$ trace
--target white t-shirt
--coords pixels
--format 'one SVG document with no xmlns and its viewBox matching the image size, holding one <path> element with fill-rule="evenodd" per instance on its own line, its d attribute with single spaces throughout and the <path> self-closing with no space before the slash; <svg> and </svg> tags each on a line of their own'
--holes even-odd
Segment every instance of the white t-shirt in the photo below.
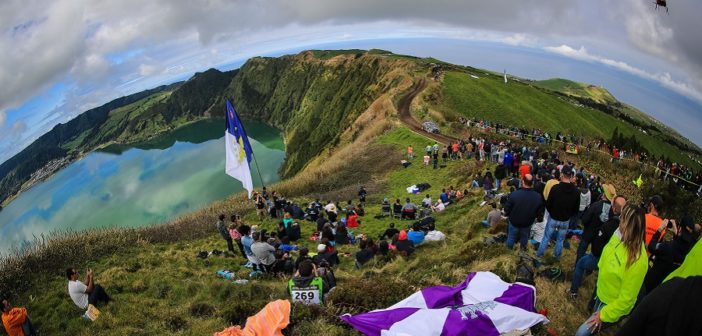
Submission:
<svg viewBox="0 0 702 336">
<path fill-rule="evenodd" d="M 87 309 L 88 303 L 88 294 L 86 294 L 87 286 L 80 281 L 76 280 L 77 281 L 69 281 L 68 286 L 68 291 L 70 296 L 73 301 L 79 308 L 83 309 Z"/>
<path fill-rule="evenodd" d="M 325 208 L 326 211 L 329 212 L 337 213 L 337 209 L 335 205 L 336 204 L 330 203 L 326 205 Z"/>
</svg>

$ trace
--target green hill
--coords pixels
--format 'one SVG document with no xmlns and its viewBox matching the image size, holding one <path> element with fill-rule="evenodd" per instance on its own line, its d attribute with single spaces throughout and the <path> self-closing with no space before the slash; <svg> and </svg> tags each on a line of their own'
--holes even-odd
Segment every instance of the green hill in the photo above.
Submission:
<svg viewBox="0 0 702 336">
<path fill-rule="evenodd" d="M 565 79 L 555 78 L 541 81 L 534 81 L 535 85 L 554 91 L 561 92 L 568 95 L 589 98 L 599 103 L 608 104 L 613 104 L 618 102 L 611 93 L 604 88 L 589 84 L 581 83 Z"/>
<path fill-rule="evenodd" d="M 611 108 L 595 102 L 592 107 L 582 104 L 588 102 L 572 100 L 567 96 L 546 90 L 527 81 L 512 80 L 505 84 L 501 75 L 484 73 L 477 80 L 468 74 L 476 72 L 459 69 L 455 69 L 445 72 L 442 85 L 433 86 L 425 96 L 425 105 L 448 116 L 449 120 L 454 120 L 460 116 L 490 120 L 512 126 L 543 129 L 553 135 L 559 132 L 566 134 L 572 134 L 589 139 L 604 139 L 608 142 L 616 128 L 626 137 L 634 137 L 649 152 L 657 157 L 666 157 L 696 168 L 696 163 L 689 158 L 689 154 L 700 155 L 695 145 L 695 150 L 679 142 L 667 131 L 649 121 L 645 124 L 628 117 L 617 108 Z M 554 85 L 570 81 L 556 80 Z"/>
</svg>

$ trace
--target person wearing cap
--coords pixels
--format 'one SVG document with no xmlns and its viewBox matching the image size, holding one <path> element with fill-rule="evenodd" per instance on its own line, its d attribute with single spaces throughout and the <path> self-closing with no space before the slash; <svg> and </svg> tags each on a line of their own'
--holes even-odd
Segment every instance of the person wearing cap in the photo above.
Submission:
<svg viewBox="0 0 702 336">
<path fill-rule="evenodd" d="M 337 251 L 329 252 L 326 244 L 319 244 L 317 247 L 317 255 L 313 257 L 313 261 L 315 265 L 319 266 L 324 263 L 328 263 L 332 267 L 338 264 L 339 260 Z"/>
<path fill-rule="evenodd" d="M 674 270 L 681 265 L 687 255 L 692 248 L 696 241 L 697 236 L 694 231 L 694 223 L 691 216 L 685 216 L 679 224 L 674 220 L 665 219 L 653 235 L 647 249 L 653 259 L 653 265 L 647 273 L 644 283 L 646 293 L 650 293 L 655 288 Z M 663 236 L 663 232 L 669 225 L 674 237 L 669 241 L 659 241 Z"/>
<path fill-rule="evenodd" d="M 580 202 L 580 191 L 572 182 L 573 172 L 571 166 L 565 165 L 562 169 L 560 183 L 552 187 L 546 200 L 546 207 L 549 214 L 549 218 L 546 227 L 544 237 L 537 252 L 537 257 L 543 257 L 548 246 L 550 239 L 555 232 L 558 232 L 553 256 L 558 260 L 561 256 L 563 245 L 569 225 L 570 219 L 578 213 Z"/>
<path fill-rule="evenodd" d="M 590 205 L 583 214 L 581 220 L 584 227 L 583 233 L 577 250 L 575 263 L 577 264 L 578 260 L 585 255 L 589 246 L 595 237 L 595 235 L 603 224 L 606 223 L 613 214 L 611 207 L 612 202 L 616 195 L 616 188 L 610 184 L 603 184 L 602 186 L 603 192 L 600 200 Z"/>
<path fill-rule="evenodd" d="M 658 195 L 653 195 L 649 200 L 647 206 L 647 213 L 645 217 L 646 225 L 645 243 L 647 247 L 655 233 L 660 227 L 663 221 L 663 219 L 659 217 L 659 213 L 664 205 L 662 197 Z M 665 227 L 661 233 L 661 237 L 665 236 Z"/>
</svg>

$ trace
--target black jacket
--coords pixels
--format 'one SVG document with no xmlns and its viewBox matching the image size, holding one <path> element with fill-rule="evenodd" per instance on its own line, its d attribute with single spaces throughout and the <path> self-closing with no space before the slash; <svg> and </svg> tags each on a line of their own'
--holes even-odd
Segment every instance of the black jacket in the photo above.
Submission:
<svg viewBox="0 0 702 336">
<path fill-rule="evenodd" d="M 531 189 L 520 189 L 511 193 L 504 207 L 505 213 L 509 218 L 510 225 L 520 228 L 530 227 L 534 222 L 537 216 L 543 212 L 544 205 L 543 204 L 542 198 L 538 193 Z"/>
<path fill-rule="evenodd" d="M 695 336 L 702 335 L 702 304 L 702 277 L 696 276 L 685 278 L 674 278 L 657 287 L 654 291 L 648 294 L 633 311 L 627 321 L 617 333 L 617 336 Z"/>
<path fill-rule="evenodd" d="M 505 168 L 504 164 L 499 164 L 495 169 L 494 175 L 496 179 L 500 179 L 501 180 L 505 179 L 507 175 L 506 170 L 506 166 Z"/>
<path fill-rule="evenodd" d="M 550 191 L 548 199 L 546 201 L 546 207 L 549 213 L 549 216 L 555 220 L 562 221 L 567 221 L 576 214 L 578 214 L 580 202 L 580 191 L 574 184 L 562 182 L 552 187 Z"/>
<path fill-rule="evenodd" d="M 644 283 L 647 292 L 650 292 L 657 286 L 673 271 L 681 265 L 687 254 L 691 249 L 695 242 L 692 237 L 686 236 L 676 236 L 672 241 L 659 242 L 661 233 L 657 230 L 652 237 L 648 247 L 648 250 L 654 260 L 653 266 L 648 271 L 645 278 Z"/>
<path fill-rule="evenodd" d="M 607 222 L 600 227 L 595 234 L 592 239 L 592 248 L 591 250 L 592 254 L 598 258 L 600 257 L 605 246 L 609 241 L 614 232 L 618 229 L 619 225 L 619 217 L 612 215 Z"/>
<path fill-rule="evenodd" d="M 609 217 L 613 216 L 613 213 L 611 209 L 611 203 L 607 200 L 601 200 L 594 203 L 585 210 L 581 219 L 584 227 L 584 233 L 583 231 L 582 241 L 586 243 L 590 243 L 602 225 L 607 221 Z M 603 210 L 607 211 L 603 215 Z"/>
</svg>

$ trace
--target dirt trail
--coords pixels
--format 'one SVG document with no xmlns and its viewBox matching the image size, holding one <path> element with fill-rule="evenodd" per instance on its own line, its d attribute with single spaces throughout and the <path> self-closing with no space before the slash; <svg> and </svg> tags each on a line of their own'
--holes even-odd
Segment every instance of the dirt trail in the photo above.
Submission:
<svg viewBox="0 0 702 336">
<path fill-rule="evenodd" d="M 448 144 L 451 142 L 459 141 L 457 139 L 446 135 L 431 133 L 423 130 L 421 123 L 414 118 L 410 112 L 410 107 L 412 100 L 427 87 L 426 78 L 421 78 L 420 80 L 408 94 L 401 98 L 398 105 L 399 115 L 401 121 L 410 128 L 409 129 L 418 134 L 435 140 L 442 144 Z"/>
</svg>

